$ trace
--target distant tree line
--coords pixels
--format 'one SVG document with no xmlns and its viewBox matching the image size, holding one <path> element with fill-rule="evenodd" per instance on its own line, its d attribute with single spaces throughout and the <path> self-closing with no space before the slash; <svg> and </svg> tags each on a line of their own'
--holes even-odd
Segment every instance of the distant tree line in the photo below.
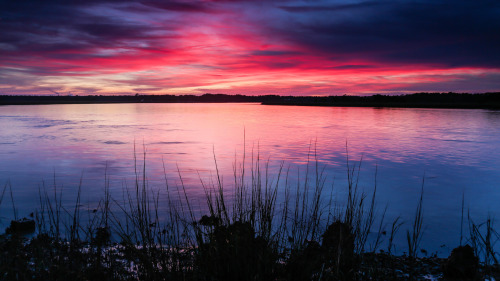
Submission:
<svg viewBox="0 0 500 281">
<path fill-rule="evenodd" d="M 319 106 L 374 107 L 411 107 L 416 108 L 420 107 L 427 108 L 483 108 L 500 109 L 500 92 L 495 92 L 478 94 L 458 93 L 450 93 L 419 93 L 403 95 L 380 95 L 380 94 L 369 96 L 350 96 L 346 95 L 340 96 L 314 97 L 291 96 L 287 97 L 281 97 L 277 99 L 261 101 L 263 104 L 272 105 L 296 105 Z"/>
<path fill-rule="evenodd" d="M 500 92 L 494 92 L 478 94 L 460 93 L 418 93 L 403 95 L 388 95 L 356 96 L 347 95 L 337 96 L 326 96 L 322 97 L 312 96 L 290 96 L 268 95 L 251 96 L 243 95 L 211 94 L 205 94 L 200 96 L 192 95 L 143 95 L 139 94 L 131 95 L 116 95 L 110 96 L 102 95 L 72 96 L 9 95 L 0 95 L 0 105 L 50 104 L 82 104 L 105 103 L 241 103 L 248 102 L 261 103 L 265 105 L 296 105 L 319 106 L 339 106 L 372 107 L 414 107 L 437 108 L 483 108 L 500 109 Z"/>
</svg>

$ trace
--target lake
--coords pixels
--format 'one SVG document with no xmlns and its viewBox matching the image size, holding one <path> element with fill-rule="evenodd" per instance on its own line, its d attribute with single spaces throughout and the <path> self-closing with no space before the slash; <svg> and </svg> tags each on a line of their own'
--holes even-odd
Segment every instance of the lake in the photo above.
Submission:
<svg viewBox="0 0 500 281">
<path fill-rule="evenodd" d="M 0 206 L 0 228 L 4 229 L 14 214 L 10 191 L 14 199 L 17 218 L 27 216 L 37 208 L 39 200 L 39 190 L 53 190 L 54 183 L 62 191 L 63 203 L 70 207 L 74 204 L 80 180 L 82 179 L 82 204 L 92 210 L 104 195 L 104 187 L 108 180 L 112 197 L 119 201 L 135 179 L 135 167 L 142 171 L 144 155 L 148 187 L 164 193 L 166 177 L 169 185 L 177 188 L 183 184 L 197 213 L 202 214 L 206 209 L 203 189 L 199 181 L 210 182 L 216 175 L 215 158 L 220 175 L 229 194 L 234 183 L 233 168 L 239 168 L 244 161 L 247 168 L 259 158 L 263 167 L 268 163 L 267 171 L 271 180 L 276 180 L 278 168 L 282 162 L 289 171 L 290 184 L 304 179 L 308 163 L 311 171 L 317 164 L 325 168 L 325 190 L 333 195 L 338 204 L 343 205 L 347 183 L 347 158 L 351 166 L 360 164 L 359 188 L 370 194 L 377 186 L 377 200 L 379 213 L 387 206 L 386 220 L 388 224 L 399 215 L 405 223 L 400 230 L 397 246 L 400 253 L 405 251 L 405 232 L 411 225 L 423 183 L 424 234 L 421 245 L 429 252 L 445 255 L 459 243 L 463 195 L 465 209 L 477 223 L 484 222 L 488 217 L 499 218 L 500 211 L 500 112 L 488 110 L 375 108 L 267 106 L 256 104 L 117 104 L 0 106 L 0 187 L 8 186 Z"/>
</svg>

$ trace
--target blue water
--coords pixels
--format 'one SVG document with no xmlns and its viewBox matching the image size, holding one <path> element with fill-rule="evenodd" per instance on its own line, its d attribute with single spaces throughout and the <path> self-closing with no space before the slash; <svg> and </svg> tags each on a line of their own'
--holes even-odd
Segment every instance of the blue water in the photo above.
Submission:
<svg viewBox="0 0 500 281">
<path fill-rule="evenodd" d="M 410 227 L 423 184 L 424 190 L 424 234 L 421 245 L 429 252 L 445 255 L 459 243 L 462 197 L 464 196 L 466 210 L 476 222 L 486 221 L 487 217 L 499 218 L 500 211 L 500 112 L 487 110 L 354 108 L 272 106 L 255 104 L 110 104 L 106 105 L 62 105 L 0 106 L 0 191 L 7 187 L 0 206 L 0 227 L 5 228 L 16 212 L 17 217 L 26 216 L 38 208 L 39 190 L 47 190 L 50 195 L 56 185 L 63 193 L 63 202 L 69 206 L 74 203 L 79 184 L 82 178 L 82 203 L 91 210 L 104 195 L 104 182 L 108 181 L 113 198 L 119 201 L 123 199 L 125 190 L 134 184 L 136 167 L 142 168 L 144 152 L 146 156 L 146 171 L 149 187 L 162 193 L 165 189 L 165 175 L 170 186 L 176 188 L 184 184 L 195 209 L 201 214 L 205 209 L 204 192 L 199 181 L 209 182 L 216 175 L 214 157 L 229 194 L 233 185 L 233 167 L 239 167 L 245 158 L 247 169 L 258 156 L 264 163 L 269 160 L 270 179 L 276 172 L 282 160 L 290 170 L 290 183 L 304 178 L 308 160 L 325 166 L 325 189 L 334 194 L 338 204 L 343 205 L 347 180 L 346 161 L 350 160 L 351 166 L 361 164 L 359 187 L 370 194 L 376 183 L 379 212 L 387 206 L 387 223 L 398 216 L 405 222 L 400 231 L 396 246 L 399 252 L 405 252 L 404 234 Z M 15 203 L 11 203 L 10 189 Z"/>
</svg>

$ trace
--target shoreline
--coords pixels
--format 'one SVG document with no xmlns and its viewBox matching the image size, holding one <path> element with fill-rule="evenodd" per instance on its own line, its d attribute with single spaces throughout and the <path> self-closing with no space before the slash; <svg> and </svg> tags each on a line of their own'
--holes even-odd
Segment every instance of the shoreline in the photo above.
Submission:
<svg viewBox="0 0 500 281">
<path fill-rule="evenodd" d="M 125 95 L 109 96 L 99 95 L 77 96 L 34 96 L 0 95 L 0 105 L 35 105 L 58 104 L 104 104 L 127 103 L 260 103 L 264 105 L 313 106 L 346 107 L 377 107 L 400 108 L 439 108 L 462 109 L 500 109 L 500 91 L 490 93 L 473 94 L 461 93 L 421 93 L 393 96 L 384 95 L 362 96 L 327 96 L 323 97 L 305 96 L 289 96 L 267 95 L 254 96 L 215 94 L 205 94 L 200 96 L 190 95 Z"/>
</svg>

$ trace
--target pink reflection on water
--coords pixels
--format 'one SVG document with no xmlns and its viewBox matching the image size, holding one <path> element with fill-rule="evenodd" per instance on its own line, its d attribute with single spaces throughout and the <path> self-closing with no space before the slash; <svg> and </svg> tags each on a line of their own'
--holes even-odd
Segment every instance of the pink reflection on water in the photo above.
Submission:
<svg viewBox="0 0 500 281">
<path fill-rule="evenodd" d="M 389 204 L 392 215 L 412 216 L 424 173 L 426 177 L 426 209 L 429 214 L 429 223 L 440 224 L 440 216 L 449 217 L 451 226 L 456 221 L 463 191 L 476 212 L 481 214 L 487 211 L 500 215 L 497 205 L 500 159 L 498 148 L 500 137 L 500 116 L 494 112 L 478 110 L 357 108 L 270 106 L 254 104 L 104 104 L 103 105 L 1 106 L 2 132 L 0 139 L 0 184 L 11 180 L 19 209 L 25 208 L 28 213 L 38 199 L 38 187 L 43 179 L 49 186 L 55 173 L 57 182 L 63 185 L 68 202 L 72 202 L 82 173 L 88 202 L 102 197 L 105 171 L 110 180 L 113 195 L 120 200 L 124 189 L 133 185 L 135 166 L 142 167 L 143 152 L 146 152 L 146 168 L 148 183 L 152 188 L 165 191 L 163 163 L 169 183 L 173 188 L 181 187 L 178 168 L 187 190 L 201 210 L 204 193 L 199 180 L 209 183 L 215 174 L 214 155 L 222 178 L 229 193 L 233 182 L 233 169 L 241 167 L 245 152 L 245 167 L 249 168 L 259 155 L 263 165 L 270 159 L 269 170 L 272 177 L 282 160 L 291 168 L 291 181 L 304 177 L 305 164 L 316 159 L 326 167 L 327 187 L 334 186 L 335 192 L 341 195 L 345 186 L 347 149 L 351 162 L 363 158 L 360 185 L 369 190 L 374 186 L 375 167 L 378 167 L 378 197 L 382 205 Z M 2 214 L 8 214 L 12 208 L 4 203 L 1 207 Z"/>
</svg>

